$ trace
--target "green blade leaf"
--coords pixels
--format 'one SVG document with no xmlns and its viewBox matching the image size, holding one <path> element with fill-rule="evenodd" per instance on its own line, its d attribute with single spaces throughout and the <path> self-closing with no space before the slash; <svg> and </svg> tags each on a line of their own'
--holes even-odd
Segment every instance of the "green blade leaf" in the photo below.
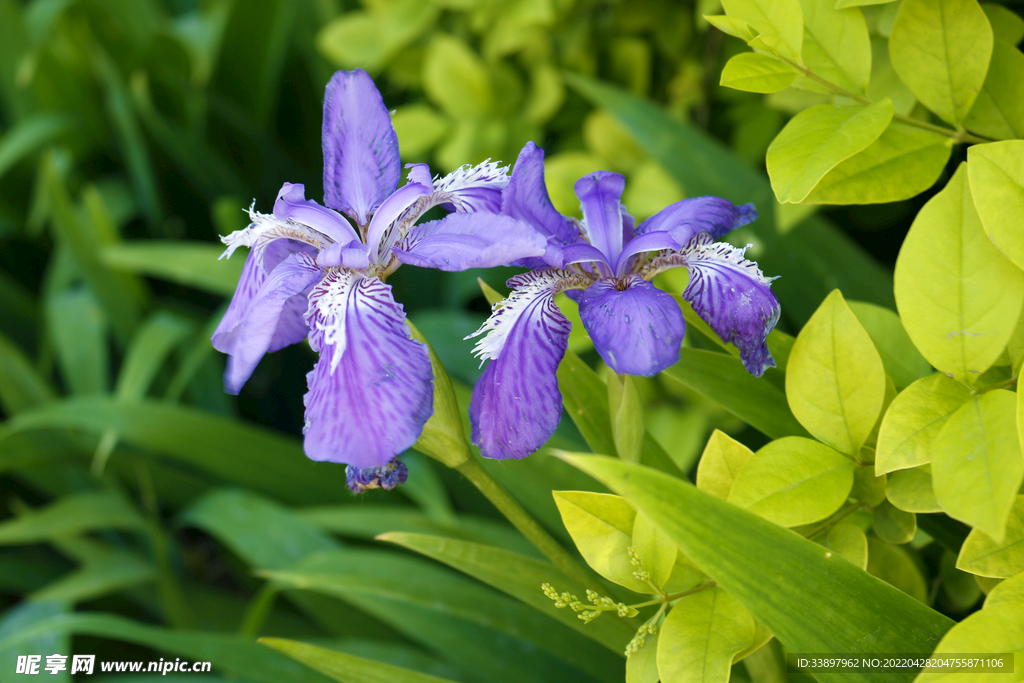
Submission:
<svg viewBox="0 0 1024 683">
<path fill-rule="evenodd" d="M 957 568 L 976 575 L 1000 578 L 1007 578 L 1024 571 L 1024 495 L 1017 496 L 1007 524 L 1005 537 L 1001 541 L 997 541 L 980 529 L 973 529 L 962 546 L 956 564 Z"/>
<path fill-rule="evenodd" d="M 111 245 L 103 249 L 99 257 L 107 267 L 121 271 L 164 279 L 222 296 L 231 296 L 235 291 L 244 263 L 244 258 L 239 257 L 222 261 L 217 261 L 224 250 L 217 245 L 198 242 L 147 240 Z"/>
<path fill-rule="evenodd" d="M 19 346 L 0 332 L 0 406 L 6 414 L 10 416 L 55 399 L 55 392 L 50 386 L 37 372 L 32 363 Z"/>
<path fill-rule="evenodd" d="M 720 83 L 723 86 L 743 91 L 761 93 L 771 93 L 783 90 L 791 85 L 796 76 L 792 68 L 772 57 L 751 52 L 745 52 L 732 57 L 723 68 Z"/>
<path fill-rule="evenodd" d="M 940 373 L 918 380 L 897 395 L 883 417 L 879 431 L 875 462 L 875 472 L 880 475 L 929 463 L 932 458 L 932 442 L 950 416 L 970 398 L 970 389 Z"/>
<path fill-rule="evenodd" d="M 69 119 L 63 116 L 55 115 L 37 115 L 30 118 L 20 121 L 7 131 L 0 140 L 0 178 L 4 175 L 10 168 L 26 157 L 35 152 L 54 138 L 67 130 L 69 126 Z"/>
<path fill-rule="evenodd" d="M 799 437 L 785 437 L 771 442 L 755 453 L 738 473 L 728 499 L 730 503 L 755 513 L 781 526 L 792 527 L 820 521 L 836 511 L 846 500 L 854 484 L 854 463 L 831 448 L 812 440 Z"/>
<path fill-rule="evenodd" d="M 755 638 L 755 622 L 743 606 L 722 589 L 715 587 L 685 597 L 674 605 L 660 629 L 657 642 L 657 664 L 661 680 L 682 683 L 727 683 L 734 657 L 748 647 Z"/>
<path fill-rule="evenodd" d="M 872 577 L 846 561 L 828 557 L 828 550 L 754 515 L 700 491 L 689 484 L 644 467 L 609 458 L 577 455 L 562 455 L 566 460 L 598 479 L 649 515 L 695 563 L 780 639 L 791 652 L 837 652 L 856 651 L 860 653 L 930 652 L 954 622 L 910 597 Z M 822 682 L 874 681 L 874 673 L 815 674 Z M 913 673 L 893 675 L 894 680 L 911 681 Z"/>
<path fill-rule="evenodd" d="M 1024 464 L 1016 424 L 1016 395 L 1008 390 L 994 390 L 971 398 L 947 420 L 933 442 L 932 473 L 936 498 L 946 513 L 984 532 L 998 541 L 1002 542 L 1015 497 L 1024 479 Z"/>
<path fill-rule="evenodd" d="M 80 568 L 47 585 L 30 596 L 33 601 L 52 600 L 73 603 L 89 600 L 130 587 L 154 581 L 158 575 L 156 567 L 133 553 L 122 551 L 111 551 L 107 557 L 91 562 L 87 562 Z"/>
<path fill-rule="evenodd" d="M 95 397 L 56 402 L 19 415 L 5 423 L 0 431 L 0 443 L 9 435 L 27 430 L 62 428 L 82 429 L 97 433 L 113 428 L 127 442 L 183 462 L 228 481 L 289 500 L 307 503 L 334 501 L 344 486 L 344 469 L 331 464 L 315 464 L 305 458 L 298 441 L 270 431 L 190 408 L 149 400 L 128 404 L 109 398 Z"/>
<path fill-rule="evenodd" d="M 1020 159 L 1024 149 L 1024 141 L 1014 140 L 971 147 L 968 152 L 968 175 L 970 179 L 970 191 L 983 228 L 1000 253 L 1019 267 L 1024 269 L 1024 238 L 1021 234 L 1020 223 L 1024 218 L 1024 162 Z"/>
<path fill-rule="evenodd" d="M 3 522 L 0 526 L 0 545 L 36 543 L 62 536 L 74 536 L 85 532 L 106 529 L 143 530 L 147 525 L 137 510 L 119 496 L 109 491 L 98 491 L 68 495 L 44 508 L 25 513 L 17 518 Z"/>
<path fill-rule="evenodd" d="M 1001 255 L 982 228 L 967 180 L 969 166 L 962 163 L 945 188 L 925 204 L 915 219 L 900 251 L 895 268 L 895 296 L 901 319 L 916 347 L 935 368 L 961 381 L 972 383 L 999 358 L 1016 325 L 1024 298 L 1024 274 Z"/>
<path fill-rule="evenodd" d="M 866 204 L 892 202 L 911 198 L 930 188 L 940 176 L 950 156 L 953 144 L 952 138 L 920 129 L 898 121 L 892 121 L 880 137 L 862 151 L 843 161 L 829 171 L 804 199 L 802 204 Z"/>
<path fill-rule="evenodd" d="M 67 613 L 69 607 L 64 603 L 48 601 L 36 602 L 25 601 L 6 611 L 0 622 L 0 665 L 7 673 L 16 671 L 18 656 L 30 653 L 61 653 L 70 652 L 70 639 L 66 633 L 35 629 L 35 625 L 40 622 L 47 623 L 50 619 Z M 67 669 L 53 678 L 61 683 L 70 683 L 71 678 Z M 26 638 L 19 638 L 16 643 L 5 645 L 8 640 L 22 635 L 26 631 L 33 632 Z M 40 663 L 39 672 L 49 676 L 49 672 L 45 672 L 45 655 Z"/>
<path fill-rule="evenodd" d="M 142 624 L 116 615 L 99 613 L 80 613 L 54 616 L 20 628 L 12 634 L 0 633 L 0 651 L 17 648 L 21 653 L 31 639 L 44 635 L 85 635 L 127 642 L 152 648 L 160 652 L 175 654 L 191 661 L 210 661 L 215 671 L 222 671 L 252 683 L 328 683 L 330 679 L 308 669 L 285 656 L 240 636 L 206 632 L 173 630 Z M 68 648 L 53 650 L 66 653 Z"/>
<path fill-rule="evenodd" d="M 581 596 L 586 591 L 547 562 L 484 545 L 446 538 L 410 533 L 386 533 L 379 540 L 394 543 L 446 564 L 505 593 L 593 639 L 620 657 L 635 630 L 622 620 L 596 620 L 586 625 L 570 610 L 558 610 L 539 588 L 543 582 L 551 583 L 560 593 L 566 591 Z"/>
<path fill-rule="evenodd" d="M 782 392 L 767 380 L 751 376 L 739 359 L 732 356 L 710 351 L 682 348 L 679 363 L 664 371 L 663 375 L 680 383 L 722 406 L 752 426 L 773 438 L 791 435 L 808 436 L 806 431 L 793 416 Z"/>
<path fill-rule="evenodd" d="M 106 317 L 89 289 L 80 287 L 53 293 L 47 297 L 46 306 L 47 319 L 51 340 L 61 368 L 61 373 L 71 393 L 78 394 L 94 394 L 106 392 L 109 385 L 109 350 L 107 340 L 108 331 Z"/>
<path fill-rule="evenodd" d="M 958 126 L 967 116 L 984 82 L 993 48 L 993 33 L 988 20 L 976 0 L 903 0 L 893 25 L 889 43 L 891 61 L 896 72 L 921 103 L 948 123 Z"/>
<path fill-rule="evenodd" d="M 169 312 L 157 312 L 143 324 L 129 343 L 117 381 L 115 392 L 120 399 L 137 399 L 143 397 L 171 351 L 184 339 L 194 331 L 194 326 L 190 320 Z"/>
<path fill-rule="evenodd" d="M 506 677 L 532 677 L 536 680 L 558 680 L 572 670 L 561 658 L 572 657 L 577 647 L 585 648 L 588 641 L 578 634 L 532 609 L 451 571 L 424 560 L 390 551 L 348 549 L 341 551 L 315 554 L 286 571 L 260 572 L 266 577 L 285 586 L 312 590 L 337 597 L 390 625 L 411 639 L 436 651 L 458 667 L 476 670 L 481 676 Z"/>
<path fill-rule="evenodd" d="M 797 337 L 788 361 L 786 376 L 786 396 L 793 413 L 805 428 L 819 440 L 848 455 L 858 457 L 861 449 L 878 419 L 885 395 L 885 373 L 883 363 L 868 334 L 847 305 L 840 292 L 836 289 L 822 304 Z"/>
<path fill-rule="evenodd" d="M 984 85 L 964 122 L 965 127 L 981 135 L 1001 140 L 1024 137 L 1024 55 L 1012 44 L 996 39 Z"/>
<path fill-rule="evenodd" d="M 892 101 L 884 99 L 869 106 L 860 105 L 838 106 L 824 104 L 812 107 L 795 116 L 776 137 L 768 148 L 766 163 L 772 187 L 780 203 L 800 203 L 806 198 L 823 177 L 840 163 L 865 149 L 879 138 L 891 121 L 894 111 Z"/>
<path fill-rule="evenodd" d="M 348 654 L 295 641 L 278 638 L 261 638 L 258 642 L 283 653 L 288 656 L 323 674 L 343 683 L 452 683 L 449 680 Z"/>
</svg>

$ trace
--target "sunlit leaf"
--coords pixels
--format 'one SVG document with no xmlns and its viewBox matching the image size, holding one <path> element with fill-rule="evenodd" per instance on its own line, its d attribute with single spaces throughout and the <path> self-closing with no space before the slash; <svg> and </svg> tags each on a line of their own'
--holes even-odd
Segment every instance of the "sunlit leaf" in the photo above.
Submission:
<svg viewBox="0 0 1024 683">
<path fill-rule="evenodd" d="M 730 59 L 723 69 L 720 84 L 726 87 L 749 92 L 766 93 L 777 92 L 791 85 L 796 75 L 792 68 L 777 60 L 767 56 L 751 52 L 743 52 Z"/>
<path fill-rule="evenodd" d="M 841 522 L 829 530 L 825 539 L 825 545 L 831 550 L 861 569 L 866 569 L 868 556 L 868 543 L 866 535 L 860 527 L 846 522 Z"/>
<path fill-rule="evenodd" d="M 696 479 L 697 488 L 727 500 L 738 474 L 754 454 L 749 448 L 716 429 L 709 439 L 699 462 Z"/>
<path fill-rule="evenodd" d="M 657 661 L 659 674 L 664 682 L 699 683 L 728 682 L 734 656 L 747 648 L 754 639 L 755 631 L 754 620 L 742 605 L 721 588 L 715 587 L 683 598 L 673 606 L 661 628 L 657 642 Z"/>
<path fill-rule="evenodd" d="M 959 569 L 978 575 L 1000 578 L 1010 577 L 1024 571 L 1024 496 L 1017 496 L 1006 527 L 1005 537 L 1001 541 L 997 541 L 980 529 L 973 529 L 962 547 L 956 565 Z"/>
<path fill-rule="evenodd" d="M 1000 253 L 1019 267 L 1024 267 L 1024 241 L 1020 229 L 1020 222 L 1024 216 L 1024 164 L 1021 160 L 1021 155 L 1024 150 L 1024 141 L 1013 140 L 973 147 L 969 150 L 967 167 L 970 180 L 970 191 L 984 230 Z M 1005 305 L 1012 310 L 1012 304 L 1008 301 Z"/>
<path fill-rule="evenodd" d="M 344 683 L 444 683 L 448 680 L 387 664 L 304 643 L 278 638 L 260 638 L 260 643 L 281 652 L 319 672 Z"/>
</svg>

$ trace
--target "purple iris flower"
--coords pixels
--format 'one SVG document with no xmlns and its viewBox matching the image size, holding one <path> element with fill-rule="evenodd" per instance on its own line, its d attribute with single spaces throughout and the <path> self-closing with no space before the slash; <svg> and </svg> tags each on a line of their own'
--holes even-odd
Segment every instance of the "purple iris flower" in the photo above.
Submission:
<svg viewBox="0 0 1024 683">
<path fill-rule="evenodd" d="M 758 217 L 752 204 L 738 206 L 718 197 L 691 198 L 672 204 L 637 226 L 620 201 L 626 182 L 621 174 L 600 171 L 584 176 L 574 185 L 584 213 L 582 222 L 558 214 L 547 195 L 543 173 L 543 150 L 530 143 L 522 150 L 502 199 L 501 214 L 532 224 L 548 241 L 544 257 L 522 259 L 515 264 L 534 269 L 506 282 L 514 291 L 494 308 L 491 316 L 472 337 L 483 335 L 473 351 L 483 360 L 491 361 L 474 389 L 470 409 L 474 442 L 488 458 L 522 458 L 536 451 L 555 431 L 563 408 L 555 372 L 567 348 L 570 325 L 553 300 L 563 290 L 578 302 L 581 319 L 603 361 L 618 374 L 653 376 L 677 362 L 686 326 L 679 306 L 672 296 L 654 287 L 649 281 L 660 272 L 677 267 L 688 268 L 690 280 L 682 295 L 721 338 L 736 345 L 747 370 L 757 377 L 775 363 L 764 341 L 781 313 L 779 303 L 756 263 L 744 259 L 745 250 L 714 240 Z"/>
<path fill-rule="evenodd" d="M 404 466 L 393 458 L 414 444 L 433 411 L 433 376 L 426 347 L 412 340 L 403 309 L 383 280 L 403 262 L 450 271 L 499 265 L 545 252 L 545 239 L 525 223 L 499 213 L 502 189 L 509 183 L 507 168 L 488 161 L 475 167 L 464 167 L 443 178 L 432 178 L 425 164 L 411 165 L 406 185 L 397 188 L 401 170 L 397 137 L 379 91 L 365 71 L 338 71 L 327 84 L 323 117 L 324 205 L 305 198 L 303 185 L 283 184 L 271 215 L 249 210 L 251 225 L 224 238 L 227 258 L 241 245 L 251 247 L 236 292 L 212 340 L 217 349 L 229 355 L 224 387 L 230 393 L 238 393 L 264 354 L 307 339 L 320 358 L 307 377 L 308 392 L 305 396 L 304 450 L 309 459 L 349 464 L 348 482 L 353 490 L 393 487 L 405 479 Z M 418 218 L 435 205 L 454 211 L 442 219 L 417 225 Z"/>
</svg>

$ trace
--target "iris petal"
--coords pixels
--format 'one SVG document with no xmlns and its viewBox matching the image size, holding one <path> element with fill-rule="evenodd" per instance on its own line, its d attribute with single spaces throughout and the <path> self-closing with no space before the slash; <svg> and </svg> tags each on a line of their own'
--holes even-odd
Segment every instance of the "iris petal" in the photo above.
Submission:
<svg viewBox="0 0 1024 683">
<path fill-rule="evenodd" d="M 502 194 L 501 213 L 526 222 L 532 225 L 549 239 L 552 247 L 571 244 L 575 242 L 578 230 L 573 221 L 561 215 L 553 206 L 545 186 L 543 163 L 544 151 L 530 141 L 522 150 L 514 166 L 509 184 Z M 562 266 L 562 263 L 552 263 L 550 265 Z"/>
<path fill-rule="evenodd" d="M 285 259 L 267 276 L 255 262 L 258 255 L 254 250 L 247 261 L 236 295 L 212 339 L 214 347 L 229 355 L 227 370 L 224 377 L 225 389 L 228 393 L 237 394 L 265 354 L 302 340 L 308 331 L 303 318 L 308 303 L 304 292 L 320 279 L 322 271 L 308 253 L 295 253 Z"/>
<path fill-rule="evenodd" d="M 406 241 L 393 250 L 403 263 L 448 271 L 460 271 L 470 268 L 487 268 L 508 264 L 517 259 L 540 256 L 545 253 L 546 239 L 528 224 L 506 216 L 482 213 L 453 213 L 442 219 L 421 224 L 414 227 Z"/>
<path fill-rule="evenodd" d="M 736 228 L 756 220 L 758 215 L 753 203 L 736 206 L 727 200 L 712 195 L 685 199 L 670 205 L 644 221 L 637 229 L 638 234 L 661 231 L 669 231 L 680 245 L 685 245 L 696 235 L 702 232 L 710 234 L 714 238 L 719 238 Z"/>
<path fill-rule="evenodd" d="M 342 270 L 332 270 L 310 293 L 310 308 L 307 320 L 311 326 L 310 344 L 321 353 L 317 364 L 307 376 L 309 390 L 304 399 L 306 408 L 304 448 L 307 456 L 313 460 L 346 463 L 359 468 L 381 467 L 415 443 L 433 410 L 433 376 L 426 347 L 412 340 L 402 307 L 394 301 L 390 287 L 377 278 Z"/>
<path fill-rule="evenodd" d="M 472 439 L 485 457 L 502 459 L 526 457 L 542 446 L 556 429 L 562 413 L 562 399 L 558 387 L 556 370 L 567 348 L 571 325 L 554 302 L 554 296 L 564 279 L 573 275 L 565 271 L 550 270 L 529 272 L 510 279 L 507 284 L 514 290 L 475 335 L 485 335 L 476 345 L 476 354 L 491 361 L 474 388 L 470 405 Z"/>
<path fill-rule="evenodd" d="M 350 216 L 360 225 L 366 225 L 372 212 L 397 188 L 401 170 L 397 137 L 388 111 L 372 79 L 363 70 L 337 71 L 326 86 L 322 134 L 324 165 L 323 183 L 325 204 Z"/>
<path fill-rule="evenodd" d="M 766 338 L 777 322 L 780 314 L 780 304 L 770 288 L 771 278 L 766 278 L 755 263 L 744 259 L 744 251 L 726 243 L 715 243 L 708 234 L 700 234 L 681 252 L 690 270 L 690 281 L 682 296 L 689 301 L 699 316 L 725 341 L 735 344 L 748 371 L 759 377 L 769 367 L 775 367 L 775 362 L 766 346 Z"/>
<path fill-rule="evenodd" d="M 614 265 L 622 250 L 624 233 L 624 224 L 622 207 L 620 201 L 625 185 L 625 179 L 621 174 L 602 171 L 598 171 L 579 178 L 574 187 L 576 195 L 580 199 L 588 241 L 603 253 L 607 262 Z"/>
<path fill-rule="evenodd" d="M 677 362 L 685 328 L 681 310 L 672 296 L 658 289 L 637 275 L 631 275 L 620 281 L 605 279 L 596 282 L 583 292 L 578 301 L 581 319 L 603 360 L 617 373 L 644 376 L 652 376 Z"/>
</svg>

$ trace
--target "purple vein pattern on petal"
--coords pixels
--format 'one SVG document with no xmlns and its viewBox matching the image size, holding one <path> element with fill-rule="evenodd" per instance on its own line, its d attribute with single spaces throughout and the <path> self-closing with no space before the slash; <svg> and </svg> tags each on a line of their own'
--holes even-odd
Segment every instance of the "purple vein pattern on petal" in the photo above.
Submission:
<svg viewBox="0 0 1024 683">
<path fill-rule="evenodd" d="M 453 213 L 442 219 L 414 226 L 408 238 L 393 251 L 403 263 L 448 271 L 460 271 L 470 268 L 487 268 L 507 264 L 515 260 L 545 254 L 546 239 L 530 225 L 507 216 L 484 212 L 476 213 Z"/>
<path fill-rule="evenodd" d="M 705 232 L 717 239 L 736 228 L 754 221 L 759 217 L 753 203 L 737 206 L 725 199 L 712 196 L 704 196 L 685 199 L 670 205 L 644 221 L 637 229 L 638 234 L 660 231 L 669 231 L 680 245 L 685 245 L 698 233 Z"/>
<path fill-rule="evenodd" d="M 431 186 L 418 183 L 408 183 L 387 198 L 381 205 L 372 218 L 367 232 L 367 244 L 371 258 L 377 263 L 383 258 L 388 247 L 386 243 L 382 245 L 382 240 L 386 241 L 386 236 L 394 240 L 394 236 L 387 236 L 387 232 L 394 222 L 422 196 L 430 194 L 432 190 Z"/>
<path fill-rule="evenodd" d="M 625 179 L 621 174 L 602 171 L 598 171 L 582 177 L 574 185 L 576 195 L 580 199 L 589 242 L 604 253 L 608 262 L 614 264 L 622 249 L 624 227 L 620 199 L 625 187 Z"/>
<path fill-rule="evenodd" d="M 619 290 L 614 280 L 599 280 L 585 290 L 578 300 L 581 319 L 603 360 L 617 373 L 644 376 L 652 376 L 677 362 L 686 325 L 679 306 L 671 296 L 635 274 L 624 279 L 624 289 Z"/>
<path fill-rule="evenodd" d="M 361 468 L 383 466 L 418 440 L 424 424 L 433 412 L 433 375 L 426 347 L 412 340 L 405 319 L 403 308 L 393 300 L 390 287 L 377 278 L 342 270 L 331 270 L 310 294 L 310 307 L 307 321 L 311 326 L 310 344 L 321 353 L 317 364 L 307 376 L 309 390 L 304 399 L 306 408 L 304 450 L 312 460 L 346 463 Z"/>
<path fill-rule="evenodd" d="M 369 75 L 361 70 L 336 72 L 326 87 L 322 134 L 324 162 L 324 199 L 327 206 L 345 213 L 361 225 L 366 225 L 369 215 L 397 188 L 401 169 L 397 137 L 380 94 Z"/>
<path fill-rule="evenodd" d="M 343 244 L 359 239 L 358 235 L 349 223 L 337 212 L 304 197 L 304 185 L 286 183 L 282 186 L 274 206 L 274 215 L 283 220 L 294 220 L 328 236 L 334 242 Z"/>
<path fill-rule="evenodd" d="M 212 338 L 215 348 L 230 355 L 224 380 L 227 393 L 237 394 L 250 376 L 261 358 L 266 354 L 302 340 L 308 331 L 303 319 L 307 304 L 305 293 L 321 276 L 321 270 L 308 253 L 295 253 L 285 259 L 268 275 L 262 276 L 257 292 L 247 294 L 248 304 L 240 316 L 229 319 L 227 314 Z M 250 265 L 251 258 L 246 265 L 247 270 Z"/>
<path fill-rule="evenodd" d="M 629 270 L 632 257 L 645 252 L 667 250 L 678 250 L 681 246 L 668 232 L 652 232 L 635 237 L 626 244 L 615 266 L 616 275 L 620 277 Z"/>
<path fill-rule="evenodd" d="M 690 272 L 690 281 L 682 295 L 693 307 L 695 311 L 723 340 L 735 344 L 748 371 L 760 377 L 766 369 L 776 365 L 764 341 L 779 319 L 780 305 L 769 285 L 773 278 L 766 278 L 755 263 L 744 259 L 744 251 L 726 243 L 715 243 L 708 234 L 700 234 L 681 252 L 686 259 Z"/>
<path fill-rule="evenodd" d="M 475 335 L 485 335 L 476 343 L 475 354 L 490 362 L 474 388 L 470 406 L 473 442 L 485 457 L 502 459 L 526 457 L 542 446 L 556 429 L 562 413 L 562 401 L 555 372 L 567 348 L 571 325 L 553 301 L 560 279 L 573 276 L 568 271 L 548 270 L 524 273 L 510 279 L 507 284 L 514 290 Z"/>
<path fill-rule="evenodd" d="M 439 202 L 450 211 L 469 212 L 484 211 L 494 213 L 500 212 L 503 191 L 509 183 L 508 168 L 497 163 L 489 160 L 475 166 L 463 166 L 437 181 L 433 186 Z"/>
<path fill-rule="evenodd" d="M 543 166 L 544 151 L 532 142 L 528 142 L 521 151 L 515 165 L 508 185 L 502 194 L 501 213 L 531 224 L 555 245 L 566 245 L 575 242 L 578 230 L 575 224 L 555 210 L 546 189 Z"/>
</svg>

